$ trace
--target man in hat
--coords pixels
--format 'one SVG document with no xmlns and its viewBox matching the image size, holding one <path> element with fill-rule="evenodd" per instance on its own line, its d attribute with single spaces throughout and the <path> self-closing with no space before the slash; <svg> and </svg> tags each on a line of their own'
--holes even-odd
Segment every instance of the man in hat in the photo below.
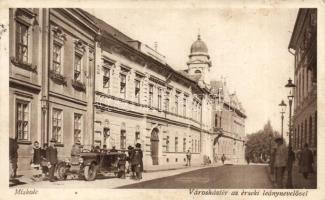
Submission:
<svg viewBox="0 0 325 200">
<path fill-rule="evenodd" d="M 143 162 L 142 160 L 143 156 L 143 153 L 141 149 L 141 145 L 142 144 L 138 143 L 135 145 L 135 149 L 133 150 L 133 154 L 131 162 L 136 174 L 136 178 L 134 179 L 138 180 L 142 179 Z"/>
<path fill-rule="evenodd" d="M 313 173 L 313 165 L 314 161 L 313 159 L 313 155 L 312 151 L 308 148 L 308 144 L 306 143 L 305 142 L 304 147 L 301 153 L 301 156 L 299 164 L 299 172 L 302 173 L 304 178 L 307 179 L 308 179 L 308 177 L 309 173 Z"/>
<path fill-rule="evenodd" d="M 185 165 L 190 166 L 191 166 L 191 153 L 189 149 L 188 150 L 186 154 L 186 155 L 187 164 Z"/>
<path fill-rule="evenodd" d="M 46 158 L 47 156 L 49 170 L 50 182 L 54 182 L 55 180 L 54 174 L 56 165 L 58 161 L 57 150 L 55 146 L 56 140 L 57 139 L 53 138 L 50 141 L 50 146 L 47 148 L 46 153 Z"/>
<path fill-rule="evenodd" d="M 279 137 L 280 138 L 276 138 L 275 141 L 277 144 L 277 148 L 276 148 L 274 164 L 275 170 L 275 179 L 276 185 L 278 188 L 282 188 L 283 186 L 283 178 L 285 169 L 287 164 L 288 156 L 288 152 L 283 140 L 283 138 Z"/>
</svg>

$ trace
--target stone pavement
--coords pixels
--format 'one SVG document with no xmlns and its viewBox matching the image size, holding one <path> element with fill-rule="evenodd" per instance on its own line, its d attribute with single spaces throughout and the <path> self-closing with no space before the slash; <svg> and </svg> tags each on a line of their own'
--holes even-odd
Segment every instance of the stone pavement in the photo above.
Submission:
<svg viewBox="0 0 325 200">
<path fill-rule="evenodd" d="M 299 172 L 297 163 L 296 162 L 293 166 L 292 173 L 292 178 L 293 188 L 300 189 L 316 189 L 317 187 L 317 175 L 316 173 L 310 174 L 309 175 L 308 179 L 304 179 L 303 175 L 300 173 Z M 272 182 L 274 187 L 275 187 L 275 177 L 270 172 L 270 167 L 267 167 L 267 169 L 269 177 Z M 285 171 L 285 174 L 283 179 L 284 185 L 285 187 L 287 180 L 287 171 Z"/>
</svg>

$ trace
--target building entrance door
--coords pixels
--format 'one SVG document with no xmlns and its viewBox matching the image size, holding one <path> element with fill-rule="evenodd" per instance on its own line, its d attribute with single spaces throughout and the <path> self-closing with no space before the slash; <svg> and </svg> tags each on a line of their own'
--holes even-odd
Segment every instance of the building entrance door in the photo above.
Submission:
<svg viewBox="0 0 325 200">
<path fill-rule="evenodd" d="M 156 128 L 152 130 L 151 135 L 151 150 L 152 164 L 154 165 L 158 165 L 159 163 L 158 158 L 159 142 L 159 138 L 158 133 L 159 135 L 159 130 Z"/>
</svg>

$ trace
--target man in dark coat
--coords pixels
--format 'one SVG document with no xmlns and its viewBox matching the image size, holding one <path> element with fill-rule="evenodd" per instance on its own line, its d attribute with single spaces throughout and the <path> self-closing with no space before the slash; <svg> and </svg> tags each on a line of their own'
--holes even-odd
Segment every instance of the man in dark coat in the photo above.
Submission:
<svg viewBox="0 0 325 200">
<path fill-rule="evenodd" d="M 56 165 L 58 161 L 58 153 L 56 147 L 53 145 L 56 143 L 56 139 L 54 138 L 52 138 L 50 142 L 50 146 L 47 148 L 46 155 L 48 162 L 49 171 L 50 181 L 52 182 L 56 181 L 55 180 L 54 174 Z"/>
<path fill-rule="evenodd" d="M 10 178 L 15 178 L 17 174 L 16 174 L 18 166 L 17 164 L 18 160 L 18 149 L 19 147 L 17 141 L 17 136 L 14 140 L 14 138 L 9 138 L 9 151 L 10 171 Z"/>
<path fill-rule="evenodd" d="M 41 164 L 43 177 L 45 177 L 48 173 L 49 171 L 48 166 L 47 162 L 48 163 L 46 155 L 47 150 L 48 146 L 48 145 L 49 144 L 45 143 L 44 142 L 43 147 L 41 150 Z"/>
<path fill-rule="evenodd" d="M 300 161 L 299 165 L 300 169 L 299 170 L 303 175 L 306 180 L 308 178 L 308 174 L 313 172 L 313 161 L 314 163 L 312 151 L 308 148 L 308 144 L 306 143 L 301 153 L 301 157 L 299 163 Z"/>
<path fill-rule="evenodd" d="M 132 160 L 131 158 L 132 167 L 134 168 L 136 175 L 136 180 L 138 180 L 142 179 L 143 161 L 142 162 L 143 157 L 143 153 L 141 149 L 141 145 L 142 144 L 138 143 L 135 145 L 135 149 L 133 151 Z"/>
<path fill-rule="evenodd" d="M 223 154 L 221 158 L 223 165 L 226 159 L 226 156 Z"/>
<path fill-rule="evenodd" d="M 128 146 L 128 155 L 127 159 L 128 163 L 128 172 L 131 172 L 131 178 L 134 178 L 135 177 L 135 173 L 134 175 L 135 171 L 133 167 L 132 168 L 132 163 L 131 163 L 133 155 L 134 148 L 132 146 Z"/>
</svg>

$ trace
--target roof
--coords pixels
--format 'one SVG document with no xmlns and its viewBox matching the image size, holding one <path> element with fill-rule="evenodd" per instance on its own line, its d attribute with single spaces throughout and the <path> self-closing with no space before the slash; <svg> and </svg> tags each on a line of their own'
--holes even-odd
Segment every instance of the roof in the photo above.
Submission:
<svg viewBox="0 0 325 200">
<path fill-rule="evenodd" d="M 297 48 L 298 42 L 300 37 L 301 37 L 304 25 L 308 15 L 309 14 L 312 12 L 317 12 L 317 9 L 313 8 L 300 8 L 298 12 L 294 27 L 290 40 L 288 47 L 289 49 L 293 49 L 296 50 Z"/>
<path fill-rule="evenodd" d="M 133 39 L 121 32 L 119 30 L 108 24 L 106 22 L 83 10 L 84 13 L 92 20 L 93 20 L 96 25 L 102 32 L 102 34 L 104 34 L 112 36 L 122 42 L 128 45 L 133 47 L 133 46 L 127 43 L 132 42 L 136 40 Z"/>
<path fill-rule="evenodd" d="M 201 40 L 200 35 L 198 35 L 198 37 L 196 41 L 191 45 L 191 51 L 190 49 L 191 54 L 198 53 L 203 53 L 207 54 L 208 53 L 208 49 L 207 46 L 204 41 Z"/>
<path fill-rule="evenodd" d="M 202 75 L 200 74 L 193 75 L 189 75 L 187 72 L 187 70 L 178 70 L 177 72 L 183 76 L 184 76 L 191 80 L 195 82 L 198 82 Z"/>
</svg>

